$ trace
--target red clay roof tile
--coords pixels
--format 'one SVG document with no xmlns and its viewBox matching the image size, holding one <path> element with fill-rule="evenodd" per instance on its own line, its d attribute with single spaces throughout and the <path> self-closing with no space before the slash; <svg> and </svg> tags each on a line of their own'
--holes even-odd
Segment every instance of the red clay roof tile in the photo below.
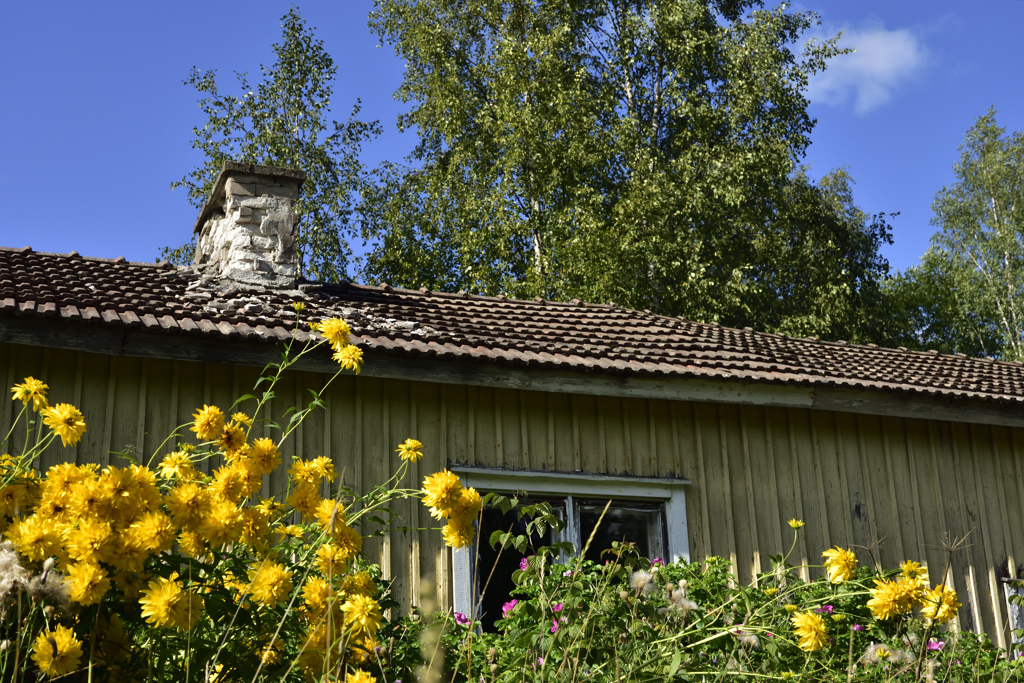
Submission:
<svg viewBox="0 0 1024 683">
<path fill-rule="evenodd" d="M 300 283 L 294 292 L 253 289 L 202 275 L 191 268 L 0 248 L 0 315 L 58 315 L 62 319 L 100 319 L 107 325 L 132 325 L 164 333 L 263 339 L 272 342 L 308 338 L 307 322 L 335 316 L 344 317 L 353 328 L 353 341 L 366 349 L 398 355 L 472 360 L 528 368 L 583 370 L 606 373 L 886 390 L 945 397 L 961 396 L 1017 403 L 1024 402 L 1024 367 L 1018 364 L 940 354 L 796 338 L 687 321 L 608 305 L 490 297 L 343 284 Z M 295 302 L 306 304 L 297 329 Z"/>
</svg>

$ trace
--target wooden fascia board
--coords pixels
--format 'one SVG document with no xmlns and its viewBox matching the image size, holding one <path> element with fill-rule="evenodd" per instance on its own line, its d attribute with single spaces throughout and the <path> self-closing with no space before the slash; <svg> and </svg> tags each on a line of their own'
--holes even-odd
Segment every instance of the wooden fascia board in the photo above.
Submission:
<svg viewBox="0 0 1024 683">
<path fill-rule="evenodd" d="M 893 392 L 824 387 L 761 384 L 752 382 L 707 380 L 694 378 L 641 376 L 584 371 L 561 371 L 534 367 L 512 367 L 485 362 L 424 358 L 367 350 L 362 372 L 364 376 L 447 384 L 498 387 L 543 392 L 799 408 L 946 421 L 1024 427 L 1024 408 L 974 400 L 910 396 Z M 203 336 L 116 326 L 97 322 L 69 321 L 54 317 L 0 317 L 0 342 L 41 346 L 107 354 L 261 367 L 281 359 L 281 345 L 271 340 L 225 339 L 219 335 Z M 298 370 L 333 373 L 337 367 L 326 352 L 307 355 L 293 367 Z"/>
</svg>

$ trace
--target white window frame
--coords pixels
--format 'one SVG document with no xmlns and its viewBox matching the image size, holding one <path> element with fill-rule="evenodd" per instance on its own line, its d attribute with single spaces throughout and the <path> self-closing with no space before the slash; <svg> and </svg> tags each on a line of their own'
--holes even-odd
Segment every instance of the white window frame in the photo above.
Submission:
<svg viewBox="0 0 1024 683">
<path fill-rule="evenodd" d="M 631 500 L 641 502 L 655 502 L 664 504 L 665 534 L 668 544 L 667 555 L 673 561 L 690 559 L 686 511 L 685 488 L 692 481 L 681 478 L 659 478 L 604 475 L 579 472 L 573 473 L 459 466 L 451 466 L 450 470 L 460 475 L 464 485 L 475 488 L 481 492 L 522 490 L 532 494 L 546 494 L 567 499 L 567 511 L 573 509 L 572 498 Z M 454 611 L 469 615 L 472 610 L 475 588 L 472 578 L 476 547 L 453 550 L 453 603 Z M 575 514 L 567 514 L 564 538 L 576 539 Z"/>
</svg>

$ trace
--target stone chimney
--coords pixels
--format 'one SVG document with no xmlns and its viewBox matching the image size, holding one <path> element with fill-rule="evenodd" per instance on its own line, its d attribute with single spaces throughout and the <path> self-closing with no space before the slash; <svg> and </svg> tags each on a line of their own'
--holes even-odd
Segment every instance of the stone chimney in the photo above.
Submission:
<svg viewBox="0 0 1024 683">
<path fill-rule="evenodd" d="M 294 288 L 298 262 L 296 244 L 298 220 L 292 208 L 306 175 L 302 171 L 240 163 L 228 160 L 224 164 L 211 193 L 195 224 L 194 231 L 198 236 L 194 264 L 206 274 L 227 278 L 242 284 L 274 288 Z"/>
</svg>

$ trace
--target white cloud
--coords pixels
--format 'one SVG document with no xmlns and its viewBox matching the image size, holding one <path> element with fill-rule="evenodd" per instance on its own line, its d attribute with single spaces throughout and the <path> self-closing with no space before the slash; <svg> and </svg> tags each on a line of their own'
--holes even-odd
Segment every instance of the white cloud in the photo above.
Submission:
<svg viewBox="0 0 1024 683">
<path fill-rule="evenodd" d="M 812 77 L 808 89 L 808 96 L 811 102 L 842 106 L 852 99 L 856 113 L 864 114 L 888 102 L 893 95 L 895 89 L 918 73 L 926 61 L 927 53 L 921 41 L 908 29 L 890 30 L 878 27 L 861 29 L 845 29 L 839 43 L 841 47 L 854 47 L 855 52 L 833 58 L 825 71 Z"/>
</svg>

